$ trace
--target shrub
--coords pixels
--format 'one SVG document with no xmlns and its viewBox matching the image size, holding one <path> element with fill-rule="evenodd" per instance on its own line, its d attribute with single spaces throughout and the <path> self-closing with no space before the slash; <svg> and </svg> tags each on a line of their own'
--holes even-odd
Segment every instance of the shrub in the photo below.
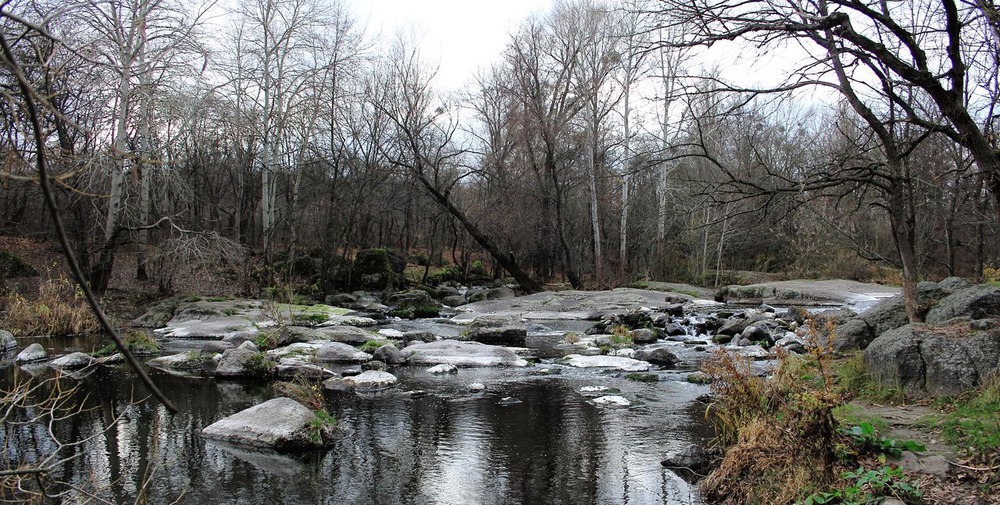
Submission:
<svg viewBox="0 0 1000 505">
<path fill-rule="evenodd" d="M 336 418 L 323 409 L 319 409 L 314 412 L 314 416 L 310 423 L 310 440 L 317 445 L 326 445 L 326 443 L 332 436 L 332 432 L 337 424 Z"/>
<path fill-rule="evenodd" d="M 274 364 L 263 352 L 257 352 L 247 357 L 243 362 L 243 370 L 248 377 L 259 378 L 266 378 L 273 374 Z"/>
</svg>

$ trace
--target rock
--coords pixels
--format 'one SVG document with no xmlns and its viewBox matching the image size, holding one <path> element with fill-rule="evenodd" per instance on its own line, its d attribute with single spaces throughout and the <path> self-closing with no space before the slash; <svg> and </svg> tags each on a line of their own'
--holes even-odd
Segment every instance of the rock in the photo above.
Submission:
<svg viewBox="0 0 1000 505">
<path fill-rule="evenodd" d="M 403 333 L 402 338 L 404 342 L 408 343 L 416 341 L 421 342 L 431 342 L 437 340 L 437 338 L 432 332 L 426 331 L 408 331 Z"/>
<path fill-rule="evenodd" d="M 841 309 L 826 310 L 812 314 L 810 318 L 812 326 L 815 330 L 819 331 L 823 330 L 830 325 L 839 326 L 856 317 L 858 315 L 852 310 L 843 308 Z"/>
<path fill-rule="evenodd" d="M 954 396 L 978 386 L 984 378 L 995 372 L 1000 366 L 1000 329 L 974 330 L 967 324 L 942 327 L 919 324 L 912 324 L 884 333 L 873 341 L 864 352 L 864 359 L 873 379 L 888 387 L 898 387 L 909 396 Z"/>
<path fill-rule="evenodd" d="M 487 388 L 484 384 L 480 383 L 471 383 L 467 385 L 467 389 L 472 392 L 481 392 L 486 390 Z"/>
<path fill-rule="evenodd" d="M 15 356 L 15 363 L 21 364 L 41 361 L 47 359 L 47 353 L 43 346 L 37 342 L 31 344 Z"/>
<path fill-rule="evenodd" d="M 504 397 L 496 403 L 502 406 L 507 406 L 514 405 L 522 403 L 522 401 L 516 398 L 512 397 Z"/>
<path fill-rule="evenodd" d="M 654 343 L 659 339 L 656 331 L 646 328 L 639 328 L 631 331 L 633 342 L 640 345 Z"/>
<path fill-rule="evenodd" d="M 417 318 L 438 317 L 441 304 L 425 291 L 418 289 L 412 289 L 410 290 L 394 293 L 388 297 L 387 302 L 396 308 L 390 313 L 396 317 L 412 318 Z"/>
<path fill-rule="evenodd" d="M 234 332 L 223 337 L 220 341 L 230 347 L 234 348 L 239 346 L 246 342 L 254 342 L 260 333 L 256 331 L 246 331 Z"/>
<path fill-rule="evenodd" d="M 449 295 L 442 297 L 441 301 L 443 305 L 451 307 L 456 307 L 464 305 L 468 302 L 464 296 L 458 295 Z"/>
<path fill-rule="evenodd" d="M 278 363 L 275 368 L 275 375 L 280 378 L 286 380 L 292 380 L 304 378 L 314 380 L 324 379 L 336 375 L 333 371 L 317 365 L 305 363 L 287 364 Z"/>
<path fill-rule="evenodd" d="M 180 305 L 188 301 L 190 297 L 186 296 L 175 296 L 161 301 L 149 309 L 143 314 L 132 320 L 129 324 L 134 327 L 157 328 L 161 328 L 167 325 L 174 316 Z"/>
<path fill-rule="evenodd" d="M 770 358 L 770 353 L 760 345 L 747 345 L 732 349 L 739 355 L 756 360 L 764 360 Z"/>
<path fill-rule="evenodd" d="M 684 311 L 685 303 L 672 303 L 663 309 L 665 313 L 671 316 L 676 317 L 683 317 Z"/>
<path fill-rule="evenodd" d="M 306 343 L 298 342 L 282 347 L 266 351 L 265 353 L 267 357 L 281 365 L 303 365 L 315 363 L 315 357 L 318 350 L 323 344 L 319 342 Z"/>
<path fill-rule="evenodd" d="M 833 349 L 838 352 L 842 352 L 850 350 L 862 350 L 866 348 L 876 336 L 872 327 L 862 318 L 853 318 L 834 328 Z"/>
<path fill-rule="evenodd" d="M 596 367 L 617 369 L 631 372 L 648 371 L 650 367 L 650 363 L 634 359 L 616 356 L 586 356 L 574 354 L 570 354 L 563 358 L 565 364 L 579 368 L 589 368 Z"/>
<path fill-rule="evenodd" d="M 666 324 L 663 331 L 666 335 L 671 336 L 683 336 L 687 335 L 687 330 L 681 325 L 677 323 L 671 322 Z"/>
<path fill-rule="evenodd" d="M 56 369 L 64 369 L 73 370 L 87 367 L 94 364 L 94 358 L 87 354 L 80 352 L 76 352 L 57 358 L 50 363 L 49 366 Z"/>
<path fill-rule="evenodd" d="M 731 343 L 735 336 L 718 333 L 720 334 L 713 335 L 712 339 L 713 343 L 718 344 L 726 344 Z"/>
<path fill-rule="evenodd" d="M 697 371 L 691 373 L 686 376 L 686 381 L 693 384 L 712 384 L 712 378 L 708 375 L 703 372 Z"/>
<path fill-rule="evenodd" d="M 0 352 L 4 352 L 18 348 L 17 347 L 17 342 L 15 338 L 11 332 L 4 330 L 0 330 Z"/>
<path fill-rule="evenodd" d="M 676 355 L 671 351 L 668 345 L 657 345 L 636 350 L 632 357 L 634 359 L 644 361 L 655 364 L 668 367 L 673 366 L 680 361 Z"/>
<path fill-rule="evenodd" d="M 872 329 L 873 335 L 877 337 L 886 331 L 906 325 L 909 321 L 902 295 L 883 300 L 859 315 Z M 930 307 L 950 294 L 936 283 L 924 281 L 917 284 L 917 303 L 923 307 Z"/>
<path fill-rule="evenodd" d="M 0 279 L 20 277 L 33 277 L 38 275 L 37 270 L 18 256 L 10 252 L 4 251 L 0 251 Z"/>
<path fill-rule="evenodd" d="M 359 251 L 355 257 L 351 274 L 351 285 L 356 289 L 379 291 L 406 284 L 403 275 L 406 265 L 406 259 L 389 250 L 381 249 L 367 249 Z"/>
<path fill-rule="evenodd" d="M 231 378 L 256 377 L 265 377 L 273 373 L 274 365 L 253 343 L 248 341 L 236 348 L 223 352 L 215 372 L 216 377 Z"/>
<path fill-rule="evenodd" d="M 368 390 L 387 388 L 396 385 L 398 381 L 397 377 L 390 373 L 383 371 L 368 370 L 357 375 L 341 378 L 333 378 L 326 380 L 323 384 L 325 388 L 336 390 L 342 390 L 342 386 L 346 385 L 352 388 Z"/>
<path fill-rule="evenodd" d="M 592 402 L 597 405 L 617 407 L 626 407 L 631 405 L 630 401 L 625 398 L 621 396 L 615 395 L 608 395 L 599 397 L 593 399 Z"/>
<path fill-rule="evenodd" d="M 203 364 L 201 354 L 197 352 L 184 352 L 171 355 L 154 358 L 146 362 L 151 367 L 167 370 L 182 371 L 187 371 L 202 370 Z"/>
<path fill-rule="evenodd" d="M 692 444 L 680 450 L 669 452 L 667 454 L 661 462 L 661 466 L 672 469 L 684 469 L 702 475 L 706 474 L 711 468 L 715 459 L 719 454 L 709 451 L 698 445 Z"/>
<path fill-rule="evenodd" d="M 317 427 L 316 414 L 308 408 L 289 398 L 275 398 L 215 422 L 202 430 L 202 435 L 206 438 L 237 444 L 280 450 L 315 448 L 327 446 L 332 441 L 332 427 Z"/>
<path fill-rule="evenodd" d="M 407 357 L 392 344 L 384 344 L 373 353 L 372 358 L 389 365 L 399 365 L 405 363 Z"/>
<path fill-rule="evenodd" d="M 755 323 L 745 327 L 741 335 L 742 338 L 754 343 L 759 343 L 766 348 L 771 346 L 774 344 L 774 340 L 767 326 L 763 324 Z"/>
<path fill-rule="evenodd" d="M 341 363 L 358 363 L 370 360 L 372 356 L 350 345 L 339 342 L 325 342 L 316 352 L 316 360 L 320 362 Z"/>
<path fill-rule="evenodd" d="M 403 353 L 407 358 L 407 363 L 413 365 L 425 365 L 448 364 L 465 367 L 481 367 L 504 366 L 523 367 L 528 365 L 527 361 L 521 358 L 509 349 L 503 347 L 484 344 L 476 342 L 467 342 L 452 340 L 442 340 L 428 343 L 415 343 L 403 349 Z"/>
<path fill-rule="evenodd" d="M 805 308 L 797 306 L 790 306 L 785 310 L 784 318 L 790 321 L 793 321 L 800 325 L 809 319 L 809 312 Z"/>
<path fill-rule="evenodd" d="M 371 332 L 358 327 L 345 325 L 343 326 L 326 326 L 314 329 L 314 332 L 308 333 L 318 335 L 319 339 L 350 344 L 363 344 L 369 340 L 375 338 L 375 334 Z"/>
<path fill-rule="evenodd" d="M 938 287 L 950 293 L 952 293 L 973 286 L 970 282 L 964 278 L 952 276 L 944 279 L 938 283 Z"/>
<path fill-rule="evenodd" d="M 384 362 L 377 360 L 372 360 L 368 361 L 361 364 L 361 369 L 365 371 L 388 371 L 388 365 Z"/>
<path fill-rule="evenodd" d="M 427 369 L 427 372 L 433 375 L 458 374 L 458 369 L 456 366 L 448 364 L 440 364 Z"/>
<path fill-rule="evenodd" d="M 963 316 L 975 319 L 982 319 L 995 316 L 1000 316 L 1000 287 L 984 285 L 970 287 L 956 291 L 942 299 L 927 313 L 926 320 L 927 324 L 940 324 L 954 318 Z"/>
<path fill-rule="evenodd" d="M 229 349 L 233 349 L 237 346 L 230 342 L 224 341 L 209 341 L 204 343 L 201 348 L 203 352 L 214 353 L 222 353 Z"/>
<path fill-rule="evenodd" d="M 498 300 L 514 298 L 516 294 L 513 289 L 506 286 L 500 286 L 502 287 L 493 288 L 486 291 L 486 300 Z"/>
<path fill-rule="evenodd" d="M 805 343 L 793 333 L 789 332 L 788 334 L 775 342 L 775 346 L 782 348 L 797 354 L 804 354 L 806 351 Z"/>
<path fill-rule="evenodd" d="M 610 388 L 606 386 L 584 386 L 580 388 L 580 393 L 600 393 L 605 392 L 610 390 Z"/>
<path fill-rule="evenodd" d="M 519 321 L 511 317 L 488 315 L 484 315 L 475 318 L 459 340 L 472 341 L 492 345 L 524 347 L 527 333 L 525 325 Z"/>
<path fill-rule="evenodd" d="M 724 335 L 732 337 L 741 334 L 746 327 L 747 322 L 745 318 L 736 316 L 734 316 L 727 319 L 716 332 L 718 334 Z"/>
</svg>

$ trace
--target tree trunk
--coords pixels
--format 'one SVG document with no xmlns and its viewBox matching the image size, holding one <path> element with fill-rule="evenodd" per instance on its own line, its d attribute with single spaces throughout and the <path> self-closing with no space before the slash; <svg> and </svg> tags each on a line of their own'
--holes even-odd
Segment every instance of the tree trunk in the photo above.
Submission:
<svg viewBox="0 0 1000 505">
<path fill-rule="evenodd" d="M 523 291 L 529 294 L 544 291 L 543 287 L 522 270 L 511 253 L 506 254 L 494 243 L 492 239 L 471 222 L 460 209 L 453 204 L 446 195 L 442 193 L 422 174 L 416 173 L 415 175 L 419 181 L 439 205 L 457 219 L 478 244 L 488 251 L 494 260 L 498 263 L 514 277 Z"/>
</svg>

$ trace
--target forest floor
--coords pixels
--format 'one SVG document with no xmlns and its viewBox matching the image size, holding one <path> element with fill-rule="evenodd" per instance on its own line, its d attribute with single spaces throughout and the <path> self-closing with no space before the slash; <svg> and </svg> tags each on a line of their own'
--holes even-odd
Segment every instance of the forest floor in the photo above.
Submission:
<svg viewBox="0 0 1000 505">
<path fill-rule="evenodd" d="M 1000 504 L 1000 494 L 994 481 L 990 487 L 990 480 L 996 478 L 996 469 L 985 469 L 960 455 L 961 451 L 944 440 L 942 431 L 933 420 L 942 416 L 942 408 L 929 401 L 892 404 L 885 404 L 856 399 L 848 405 L 852 420 L 870 422 L 878 427 L 881 437 L 899 442 L 911 440 L 923 445 L 927 450 L 918 453 L 904 452 L 903 457 L 896 464 L 916 483 L 923 494 L 926 503 L 963 505 L 984 504 Z"/>
</svg>

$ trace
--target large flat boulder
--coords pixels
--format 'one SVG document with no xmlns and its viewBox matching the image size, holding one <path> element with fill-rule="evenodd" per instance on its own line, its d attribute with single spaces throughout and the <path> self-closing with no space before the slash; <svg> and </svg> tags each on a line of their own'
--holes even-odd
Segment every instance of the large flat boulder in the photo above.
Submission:
<svg viewBox="0 0 1000 505">
<path fill-rule="evenodd" d="M 460 340 L 472 341 L 490 345 L 524 347 L 527 334 L 526 326 L 516 318 L 510 316 L 492 315 L 477 316 L 461 334 Z"/>
<path fill-rule="evenodd" d="M 647 371 L 650 369 L 651 365 L 647 362 L 620 356 L 609 356 L 605 355 L 591 356 L 571 354 L 564 357 L 564 363 L 570 366 L 581 368 L 606 368 L 632 372 Z"/>
<path fill-rule="evenodd" d="M 977 285 L 958 290 L 942 299 L 927 313 L 926 322 L 930 324 L 940 324 L 957 317 L 968 317 L 975 319 L 1000 316 L 1000 287 L 985 285 Z"/>
<path fill-rule="evenodd" d="M 504 347 L 473 342 L 450 340 L 442 340 L 428 343 L 415 343 L 401 350 L 407 360 L 407 364 L 423 365 L 449 364 L 461 367 L 497 367 L 501 366 L 520 367 L 527 366 L 527 361 L 519 357 L 512 351 Z"/>
<path fill-rule="evenodd" d="M 1000 368 L 1000 320 L 990 320 L 990 324 L 964 322 L 940 326 L 923 324 L 911 324 L 885 332 L 874 340 L 862 354 L 873 379 L 888 387 L 898 387 L 909 396 L 953 396 L 978 386 L 983 379 Z"/>
<path fill-rule="evenodd" d="M 289 398 L 275 398 L 215 422 L 202 430 L 202 435 L 206 438 L 235 444 L 280 450 L 322 448 L 330 443 L 332 431 L 315 422 L 316 414 L 308 408 Z"/>
</svg>

